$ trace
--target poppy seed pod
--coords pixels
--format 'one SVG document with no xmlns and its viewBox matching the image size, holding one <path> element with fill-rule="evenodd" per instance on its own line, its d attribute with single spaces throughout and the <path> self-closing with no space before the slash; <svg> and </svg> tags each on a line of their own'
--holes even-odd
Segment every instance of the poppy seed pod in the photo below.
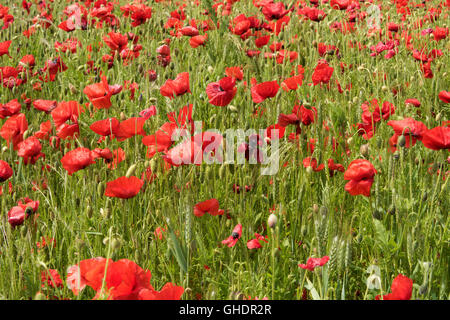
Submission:
<svg viewBox="0 0 450 320">
<path fill-rule="evenodd" d="M 274 229 L 277 223 L 277 219 L 278 220 L 276 215 L 272 213 L 272 214 L 269 215 L 267 222 L 268 226 L 273 229 L 273 227 Z"/>
</svg>

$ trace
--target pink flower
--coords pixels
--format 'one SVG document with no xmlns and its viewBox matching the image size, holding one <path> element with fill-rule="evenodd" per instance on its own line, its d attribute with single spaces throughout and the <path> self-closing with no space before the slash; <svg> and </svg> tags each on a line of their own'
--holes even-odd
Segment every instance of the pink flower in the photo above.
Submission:
<svg viewBox="0 0 450 320">
<path fill-rule="evenodd" d="M 325 256 L 321 258 L 309 258 L 307 261 L 306 265 L 304 264 L 300 264 L 298 265 L 300 268 L 308 270 L 313 271 L 316 267 L 325 265 L 329 260 L 330 258 L 327 256 Z"/>
</svg>

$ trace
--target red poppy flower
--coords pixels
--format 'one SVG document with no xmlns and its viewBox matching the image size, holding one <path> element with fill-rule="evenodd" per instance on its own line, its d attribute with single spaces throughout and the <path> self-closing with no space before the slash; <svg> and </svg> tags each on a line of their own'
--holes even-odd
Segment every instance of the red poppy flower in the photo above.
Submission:
<svg viewBox="0 0 450 320">
<path fill-rule="evenodd" d="M 316 8 L 304 7 L 297 11 L 297 13 L 299 16 L 303 16 L 307 19 L 312 21 L 319 22 L 323 20 L 327 15 L 324 11 L 318 9 Z"/>
<path fill-rule="evenodd" d="M 208 38 L 208 35 L 206 34 L 204 35 L 198 35 L 194 36 L 189 39 L 189 43 L 192 48 L 196 48 L 201 45 L 205 45 L 206 42 Z"/>
<path fill-rule="evenodd" d="M 28 216 L 26 212 L 26 210 L 19 206 L 13 206 L 9 211 L 7 215 L 8 215 L 8 222 L 13 228 L 24 223 L 25 220 Z"/>
<path fill-rule="evenodd" d="M 440 91 L 438 95 L 438 97 L 442 102 L 446 103 L 450 103 L 450 91 Z"/>
<path fill-rule="evenodd" d="M 377 172 L 372 164 L 368 160 L 362 159 L 357 159 L 351 162 L 344 174 L 344 180 L 350 180 L 345 186 L 345 190 L 352 195 L 363 195 L 368 197 L 370 196 L 371 186 L 374 180 L 374 176 Z"/>
<path fill-rule="evenodd" d="M 0 104 L 0 119 L 4 119 L 4 118 L 12 116 L 19 113 L 21 109 L 21 105 L 18 101 L 18 99 L 14 99 L 5 104 Z"/>
<path fill-rule="evenodd" d="M 329 66 L 327 61 L 325 60 L 319 60 L 319 61 L 312 75 L 312 80 L 314 85 L 321 84 L 327 84 L 330 80 L 334 70 L 335 69 Z"/>
<path fill-rule="evenodd" d="M 24 164 L 28 164 L 29 160 L 33 164 L 34 164 L 36 160 L 40 157 L 44 155 L 41 151 L 42 147 L 40 142 L 39 141 L 35 136 L 31 136 L 18 144 L 18 156 L 24 158 Z"/>
<path fill-rule="evenodd" d="M 345 169 L 343 165 L 339 164 L 335 164 L 333 159 L 328 159 L 328 167 L 330 176 L 333 177 L 334 175 L 334 171 L 345 172 Z"/>
<path fill-rule="evenodd" d="M 381 121 L 381 119 L 387 120 L 391 115 L 395 113 L 395 107 L 392 103 L 385 101 L 380 109 L 378 99 L 373 99 L 370 104 L 366 101 L 361 105 L 362 111 L 363 109 L 362 119 L 364 123 L 369 124 L 375 123 Z"/>
<path fill-rule="evenodd" d="M 203 216 L 206 212 L 213 216 L 220 215 L 221 215 L 225 212 L 223 210 L 219 210 L 219 203 L 217 199 L 213 198 L 196 204 L 194 207 L 194 215 L 198 217 L 199 217 Z"/>
<path fill-rule="evenodd" d="M 391 288 L 391 293 L 387 294 L 388 295 L 383 295 L 383 300 L 410 300 L 411 298 L 413 286 L 413 281 L 407 277 L 402 275 L 403 274 L 400 274 L 393 280 Z M 380 295 L 376 295 L 376 300 L 380 300 Z"/>
<path fill-rule="evenodd" d="M 33 107 L 38 110 L 41 111 L 48 113 L 52 112 L 57 106 L 57 101 L 55 100 L 46 100 L 38 99 L 33 101 Z"/>
<path fill-rule="evenodd" d="M 10 178 L 13 174 L 13 170 L 12 169 L 6 161 L 0 160 L 0 182 L 3 182 Z"/>
<path fill-rule="evenodd" d="M 172 139 L 172 135 L 178 127 L 175 123 L 167 122 L 153 135 L 146 136 L 142 139 L 142 143 L 148 147 L 147 152 L 147 158 L 151 158 L 158 152 L 166 152 L 171 147 L 173 143 Z"/>
<path fill-rule="evenodd" d="M 17 150 L 17 146 L 23 139 L 23 134 L 28 128 L 28 123 L 24 114 L 20 113 L 7 119 L 0 130 L 0 136 L 4 138 L 7 142 L 8 147 L 11 142 L 15 150 Z"/>
<path fill-rule="evenodd" d="M 387 124 L 393 128 L 396 135 L 399 136 L 404 135 L 408 143 L 408 147 L 410 144 L 411 146 L 415 145 L 416 141 L 417 140 L 421 141 L 424 133 L 428 130 L 426 126 L 421 122 L 415 120 L 411 118 L 406 118 L 402 120 L 390 120 Z M 409 138 L 412 138 L 410 143 Z"/>
<path fill-rule="evenodd" d="M 49 136 L 52 129 L 52 124 L 50 120 L 47 121 L 40 124 L 40 130 L 35 132 L 34 136 L 38 139 L 41 140 L 49 140 Z"/>
<path fill-rule="evenodd" d="M 276 124 L 274 125 L 270 125 L 270 126 L 266 128 L 264 136 L 265 138 L 269 138 L 271 140 L 276 139 L 280 139 L 284 137 L 285 131 L 285 127 L 280 125 L 281 124 Z M 278 134 L 276 136 L 275 130 L 278 130 Z"/>
<path fill-rule="evenodd" d="M 138 298 L 140 300 L 180 300 L 184 292 L 184 288 L 180 286 L 177 286 L 171 283 L 166 283 L 160 291 L 157 291 L 151 288 L 149 289 L 146 288 L 139 291 Z"/>
<path fill-rule="evenodd" d="M 145 118 L 137 117 L 133 117 L 128 119 L 121 122 L 120 123 L 118 128 L 114 133 L 114 134 L 118 141 L 122 141 L 135 136 L 136 135 L 140 135 L 145 136 L 146 134 L 144 130 L 143 129 L 144 124 L 146 120 Z"/>
<path fill-rule="evenodd" d="M 449 33 L 449 29 L 447 28 L 436 27 L 434 31 L 433 30 L 434 40 L 439 41 L 446 38 L 447 37 Z"/>
<path fill-rule="evenodd" d="M 264 101 L 264 100 L 268 98 L 275 97 L 279 89 L 279 84 L 275 81 L 267 81 L 269 82 L 264 82 L 257 84 L 254 85 L 251 89 L 251 93 L 253 102 L 256 103 L 260 103 Z"/>
<path fill-rule="evenodd" d="M 182 28 L 179 31 L 182 35 L 192 37 L 199 35 L 199 32 L 197 28 L 192 26 L 186 26 Z"/>
<path fill-rule="evenodd" d="M 206 92 L 208 96 L 210 103 L 216 106 L 225 106 L 229 104 L 234 97 L 238 89 L 235 86 L 235 79 L 230 77 L 225 77 L 219 81 L 208 84 L 206 88 Z"/>
<path fill-rule="evenodd" d="M 8 66 L 4 66 L 6 67 L 0 67 L 0 79 L 1 79 L 3 83 L 3 87 L 11 89 L 15 87 L 19 86 L 23 83 L 22 79 L 18 77 L 19 73 L 18 69 Z"/>
<path fill-rule="evenodd" d="M 306 264 L 298 264 L 299 267 L 306 270 L 313 271 L 317 267 L 325 265 L 329 260 L 330 258 L 327 256 L 325 256 L 321 258 L 311 258 L 311 257 L 308 259 Z"/>
<path fill-rule="evenodd" d="M 102 136 L 108 136 L 113 135 L 118 131 L 120 123 L 119 120 L 113 117 L 114 118 L 109 118 L 102 120 L 97 121 L 91 124 L 90 129 L 94 132 Z"/>
<path fill-rule="evenodd" d="M 7 40 L 9 41 L 0 42 L 0 57 L 4 55 L 7 55 L 8 57 L 12 58 L 9 54 L 9 48 L 12 42 L 11 40 Z"/>
<path fill-rule="evenodd" d="M 57 107 L 52 110 L 51 113 L 54 123 L 57 128 L 65 123 L 70 120 L 73 123 L 77 123 L 79 115 L 84 111 L 82 106 L 76 101 L 63 101 L 58 103 Z"/>
<path fill-rule="evenodd" d="M 405 104 L 409 105 L 407 104 L 414 105 L 412 106 L 419 108 L 421 104 L 419 100 L 414 98 L 410 98 L 405 100 Z"/>
<path fill-rule="evenodd" d="M 86 86 L 83 91 L 87 96 L 90 101 L 96 108 L 101 109 L 106 109 L 110 108 L 112 104 L 110 100 L 113 93 L 109 85 L 105 76 L 102 76 L 102 82 Z"/>
<path fill-rule="evenodd" d="M 128 178 L 124 176 L 118 178 L 115 180 L 111 181 L 106 184 L 105 196 L 111 197 L 115 197 L 123 199 L 127 199 L 136 196 L 139 192 L 143 185 L 143 180 L 140 179 L 134 176 Z"/>
<path fill-rule="evenodd" d="M 228 77 L 232 77 L 239 81 L 241 81 L 243 78 L 243 72 L 241 68 L 239 67 L 228 67 L 226 68 L 225 69 L 225 73 Z"/>
<path fill-rule="evenodd" d="M 121 51 L 127 47 L 128 41 L 128 37 L 125 33 L 125 35 L 111 31 L 111 32 L 108 33 L 108 37 L 104 35 L 103 39 L 105 43 L 112 51 L 116 51 L 120 53 Z"/>
<path fill-rule="evenodd" d="M 322 164 L 318 165 L 317 160 L 317 159 L 309 157 L 308 157 L 303 160 L 303 166 L 306 168 L 311 167 L 313 171 L 318 172 L 324 169 L 324 164 Z"/>
<path fill-rule="evenodd" d="M 257 233 L 254 234 L 256 238 L 247 241 L 247 245 L 248 249 L 257 249 L 262 248 L 262 247 L 261 240 L 263 244 L 264 242 L 268 243 L 267 239 L 269 238 L 267 236 L 265 237 Z"/>
<path fill-rule="evenodd" d="M 235 226 L 231 235 L 226 239 L 222 241 L 222 244 L 224 244 L 228 246 L 228 247 L 232 247 L 235 246 L 235 245 L 240 238 L 242 234 L 242 226 L 243 225 L 239 224 Z"/>
<path fill-rule="evenodd" d="M 440 127 L 436 127 L 432 129 L 425 131 L 422 135 L 422 142 L 425 147 L 433 150 L 450 149 L 450 126 L 442 126 Z"/>
<path fill-rule="evenodd" d="M 80 147 L 66 153 L 61 160 L 63 168 L 67 170 L 68 174 L 71 175 L 75 172 L 81 170 L 90 165 L 95 163 L 91 150 L 84 148 Z"/>
<path fill-rule="evenodd" d="M 161 85 L 160 91 L 161 95 L 168 97 L 171 99 L 175 97 L 175 96 L 179 96 L 184 94 L 186 93 L 190 93 L 189 77 L 189 73 L 188 72 L 185 72 L 178 74 L 176 78 L 174 80 L 168 79 L 162 87 Z"/>
<path fill-rule="evenodd" d="M 61 288 L 64 286 L 60 276 L 57 270 L 55 269 L 47 269 L 49 270 L 42 271 L 41 274 L 41 284 L 42 288 L 48 287 L 57 288 Z"/>
</svg>

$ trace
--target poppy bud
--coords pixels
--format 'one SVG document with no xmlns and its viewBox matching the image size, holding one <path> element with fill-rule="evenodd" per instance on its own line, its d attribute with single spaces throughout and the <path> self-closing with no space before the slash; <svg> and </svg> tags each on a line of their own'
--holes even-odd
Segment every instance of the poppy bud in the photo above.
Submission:
<svg viewBox="0 0 450 320">
<path fill-rule="evenodd" d="M 273 227 L 274 229 L 277 223 L 277 216 L 273 213 L 269 215 L 267 222 L 268 226 L 273 229 Z"/>
<path fill-rule="evenodd" d="M 353 139 L 352 137 L 351 137 L 347 139 L 347 143 L 348 145 L 352 143 Z"/>
<path fill-rule="evenodd" d="M 437 119 L 435 120 L 439 122 L 441 120 L 442 114 L 441 112 L 437 114 L 435 119 Z"/>
<path fill-rule="evenodd" d="M 108 238 L 110 237 L 105 237 L 102 242 L 105 246 L 107 245 L 110 239 Z"/>
<path fill-rule="evenodd" d="M 214 68 L 212 66 L 208 66 L 207 70 L 209 73 L 213 73 L 214 72 Z"/>
<path fill-rule="evenodd" d="M 130 166 L 126 173 L 126 177 L 128 178 L 133 175 L 136 169 L 137 165 L 138 164 L 134 164 Z"/>
<path fill-rule="evenodd" d="M 3 154 L 5 152 L 9 149 L 7 148 L 9 147 L 5 146 L 1 149 Z"/>
<path fill-rule="evenodd" d="M 111 248 L 114 250 L 116 250 L 120 248 L 121 246 L 121 241 L 119 239 L 115 238 L 113 238 L 111 242 Z"/>
<path fill-rule="evenodd" d="M 157 98 L 153 97 L 150 97 L 149 100 L 150 103 L 156 103 L 157 102 Z"/>
<path fill-rule="evenodd" d="M 309 174 L 313 173 L 312 172 L 312 167 L 310 166 L 306 168 L 306 172 Z"/>
<path fill-rule="evenodd" d="M 91 206 L 89 205 L 87 205 L 86 208 L 85 212 L 87 217 L 89 218 L 93 217 L 92 216 L 93 211 Z"/>
<path fill-rule="evenodd" d="M 364 157 L 368 156 L 369 152 L 369 144 L 363 144 L 362 146 L 361 144 L 360 151 L 361 155 L 366 156 Z"/>
<path fill-rule="evenodd" d="M 123 111 L 122 113 L 121 111 L 120 115 L 120 119 L 121 121 L 125 121 L 126 120 L 126 116 Z"/>
<path fill-rule="evenodd" d="M 72 94 L 76 94 L 79 93 L 78 89 L 73 85 L 70 83 L 69 84 L 69 89 Z"/>
<path fill-rule="evenodd" d="M 138 68 L 138 71 L 141 75 L 143 73 L 144 69 L 143 70 L 143 66 L 141 63 Z"/>
<path fill-rule="evenodd" d="M 401 147 L 404 147 L 406 143 L 406 139 L 404 135 L 402 135 L 398 138 L 397 143 L 397 145 Z"/>
<path fill-rule="evenodd" d="M 388 91 L 389 89 L 387 86 L 383 85 L 381 89 L 383 90 L 381 91 Z"/>
</svg>

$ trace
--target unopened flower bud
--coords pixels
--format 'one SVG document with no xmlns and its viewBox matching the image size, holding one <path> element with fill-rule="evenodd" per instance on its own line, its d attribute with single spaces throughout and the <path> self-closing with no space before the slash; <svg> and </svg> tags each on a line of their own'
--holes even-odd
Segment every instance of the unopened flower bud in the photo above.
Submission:
<svg viewBox="0 0 450 320">
<path fill-rule="evenodd" d="M 363 144 L 362 146 L 361 144 L 360 151 L 361 155 L 366 156 L 368 156 L 369 152 L 369 144 Z"/>
<path fill-rule="evenodd" d="M 277 223 L 277 219 L 278 220 L 276 215 L 272 213 L 272 214 L 269 215 L 267 222 L 268 226 L 273 229 L 273 227 L 274 229 Z"/>
<path fill-rule="evenodd" d="M 404 135 L 402 135 L 398 138 L 397 143 L 397 145 L 401 147 L 404 147 L 406 143 L 406 139 Z"/>
</svg>

